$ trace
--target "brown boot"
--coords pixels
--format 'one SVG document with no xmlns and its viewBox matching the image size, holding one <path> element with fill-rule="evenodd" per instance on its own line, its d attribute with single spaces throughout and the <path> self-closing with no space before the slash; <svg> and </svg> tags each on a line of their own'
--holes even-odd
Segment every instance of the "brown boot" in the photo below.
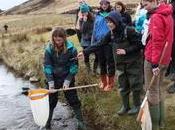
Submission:
<svg viewBox="0 0 175 130">
<path fill-rule="evenodd" d="M 101 75 L 100 78 L 101 82 L 100 80 L 100 85 L 98 86 L 102 89 L 104 89 L 107 85 L 107 75 Z"/>
<path fill-rule="evenodd" d="M 104 89 L 104 91 L 111 91 L 115 84 L 114 78 L 116 77 L 113 75 L 111 76 L 107 76 L 107 82 L 108 80 L 107 85 Z"/>
</svg>

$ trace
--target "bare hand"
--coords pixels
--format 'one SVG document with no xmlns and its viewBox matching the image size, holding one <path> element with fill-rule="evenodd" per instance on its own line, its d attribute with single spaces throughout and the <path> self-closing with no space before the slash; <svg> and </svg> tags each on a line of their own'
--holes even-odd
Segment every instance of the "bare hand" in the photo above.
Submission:
<svg viewBox="0 0 175 130">
<path fill-rule="evenodd" d="M 159 75 L 160 71 L 159 67 L 154 68 L 152 70 L 154 76 L 155 74 L 155 76 Z"/>
<path fill-rule="evenodd" d="M 79 52 L 77 56 L 78 59 L 84 59 L 84 56 L 83 52 Z"/>
<path fill-rule="evenodd" d="M 117 55 L 126 55 L 126 51 L 123 49 L 117 49 L 116 52 Z"/>
</svg>

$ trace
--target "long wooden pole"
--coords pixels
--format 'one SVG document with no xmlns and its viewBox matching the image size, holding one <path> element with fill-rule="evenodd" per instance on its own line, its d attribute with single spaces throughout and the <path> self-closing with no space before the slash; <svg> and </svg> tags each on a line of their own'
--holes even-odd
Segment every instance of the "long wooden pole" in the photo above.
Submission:
<svg viewBox="0 0 175 130">
<path fill-rule="evenodd" d="M 42 98 L 46 96 L 47 95 L 52 94 L 50 93 L 55 93 L 61 91 L 67 91 L 77 89 L 85 88 L 98 86 L 98 84 L 91 84 L 89 85 L 79 86 L 68 88 L 63 89 L 65 88 L 57 89 L 46 90 L 48 91 L 48 92 L 44 94 L 29 96 L 27 96 L 31 99 L 38 98 Z M 29 89 L 28 91 L 30 91 Z"/>
</svg>

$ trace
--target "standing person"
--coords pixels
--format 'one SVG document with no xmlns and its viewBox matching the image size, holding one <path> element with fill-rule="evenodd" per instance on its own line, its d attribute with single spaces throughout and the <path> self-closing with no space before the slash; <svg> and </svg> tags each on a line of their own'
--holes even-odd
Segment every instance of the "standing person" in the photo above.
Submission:
<svg viewBox="0 0 175 130">
<path fill-rule="evenodd" d="M 112 42 L 114 59 L 115 59 L 115 65 L 118 77 L 119 89 L 122 100 L 122 105 L 121 109 L 117 112 L 117 114 L 122 115 L 126 113 L 130 115 L 135 115 L 133 114 L 139 113 L 138 112 L 140 108 L 140 102 L 141 104 L 140 96 L 142 89 L 143 84 L 142 77 L 142 66 L 141 61 L 142 63 L 142 58 L 141 51 L 142 47 L 140 35 L 136 33 L 134 28 L 130 26 L 124 26 L 123 23 L 122 18 L 118 13 L 114 11 L 115 12 L 111 12 L 107 18 L 108 22 L 108 25 L 111 31 L 106 37 L 106 41 L 109 41 L 109 38 Z M 133 105 L 130 110 L 130 107 L 129 98 L 130 92 L 132 92 L 133 98 Z"/>
<path fill-rule="evenodd" d="M 101 80 L 100 84 L 100 88 L 104 90 L 104 91 L 108 91 L 112 89 L 114 85 L 115 67 L 112 51 L 112 47 L 109 45 L 104 46 L 106 47 L 102 47 L 97 51 L 99 52 L 96 52 L 98 55 L 99 64 L 100 68 L 100 78 Z M 108 0 L 100 0 L 100 7 L 99 11 L 96 15 L 95 20 L 92 37 L 92 44 L 90 45 L 95 45 L 99 44 L 104 37 L 109 31 L 109 29 L 107 25 L 106 19 L 105 19 L 109 14 L 111 10 L 112 9 L 110 5 L 110 1 Z"/>
<path fill-rule="evenodd" d="M 79 6 L 77 10 L 76 15 L 75 28 L 79 42 L 81 42 L 81 34 L 80 29 L 79 20 L 82 19 L 82 14 L 80 10 L 80 6 L 83 4 L 87 4 L 86 1 L 87 0 L 78 0 L 78 2 Z M 90 5 L 89 8 L 91 11 Z"/>
<path fill-rule="evenodd" d="M 146 41 L 145 52 L 144 51 L 145 59 L 144 69 L 145 83 L 145 88 L 148 88 L 150 82 L 154 74 L 156 77 L 154 82 L 149 91 L 148 99 L 150 112 L 152 121 L 152 126 L 153 130 L 158 130 L 162 127 L 164 127 L 164 117 L 165 119 L 164 111 L 165 113 L 164 106 L 164 95 L 165 97 L 164 90 L 165 92 L 164 87 L 162 83 L 168 64 L 170 63 L 172 46 L 173 40 L 173 27 L 174 25 L 172 15 L 172 8 L 169 4 L 162 3 L 157 6 L 155 0 L 143 0 L 143 5 L 144 7 L 148 12 L 150 19 L 149 27 L 148 31 L 149 35 Z M 159 63 L 160 59 L 166 43 L 167 43 L 167 48 L 166 46 L 165 54 L 161 63 Z"/>
<path fill-rule="evenodd" d="M 5 24 L 4 27 L 5 33 L 7 33 L 8 29 L 8 25 Z"/>
<path fill-rule="evenodd" d="M 82 14 L 82 18 L 80 19 L 79 20 L 80 27 L 81 37 L 82 35 L 81 40 L 81 45 L 83 49 L 84 49 L 90 46 L 91 44 L 92 33 L 94 24 L 94 17 L 92 13 L 91 13 L 88 5 L 86 4 L 81 4 L 80 7 L 80 11 Z M 85 55 L 84 58 L 84 60 L 86 67 L 88 73 L 91 72 L 90 62 L 89 59 L 89 55 Z M 94 66 L 99 63 L 95 63 L 99 61 L 97 61 L 98 60 L 94 61 Z"/>
<path fill-rule="evenodd" d="M 115 5 L 114 9 L 120 12 L 122 17 L 122 20 L 125 25 L 127 25 L 131 26 L 132 24 L 132 19 L 130 15 L 128 15 L 130 14 L 126 12 L 126 6 L 120 1 L 119 1 L 115 3 Z"/>
<path fill-rule="evenodd" d="M 74 49 L 73 43 L 67 40 L 65 30 L 62 28 L 56 27 L 52 32 L 51 36 L 51 40 L 48 44 L 45 50 L 44 61 L 44 71 L 48 84 L 47 89 L 51 90 L 52 89 L 57 89 L 61 88 L 74 87 L 75 80 L 75 76 L 78 70 L 78 62 L 75 57 L 77 56 L 77 51 L 75 47 Z M 78 98 L 77 91 L 75 90 L 71 90 L 67 91 L 64 91 L 64 94 L 69 104 L 72 108 L 78 121 L 78 128 L 82 130 L 86 129 L 85 128 L 85 124 L 84 126 L 81 110 L 81 104 L 79 99 Z M 58 93 L 53 93 L 49 95 L 49 99 L 50 109 L 49 118 L 45 127 L 49 129 L 51 126 L 51 122 L 54 109 L 56 106 L 58 99 Z"/>
</svg>

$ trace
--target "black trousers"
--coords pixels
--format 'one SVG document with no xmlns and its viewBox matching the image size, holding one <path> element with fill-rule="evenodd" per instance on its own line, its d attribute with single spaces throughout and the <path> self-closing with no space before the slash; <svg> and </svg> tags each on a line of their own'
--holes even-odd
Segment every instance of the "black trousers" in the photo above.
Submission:
<svg viewBox="0 0 175 130">
<path fill-rule="evenodd" d="M 101 75 L 105 75 L 106 74 L 110 76 L 115 75 L 115 64 L 113 55 L 112 46 L 108 44 L 108 45 L 103 46 L 99 49 L 98 53 L 98 57 L 100 69 L 100 73 Z"/>
</svg>

